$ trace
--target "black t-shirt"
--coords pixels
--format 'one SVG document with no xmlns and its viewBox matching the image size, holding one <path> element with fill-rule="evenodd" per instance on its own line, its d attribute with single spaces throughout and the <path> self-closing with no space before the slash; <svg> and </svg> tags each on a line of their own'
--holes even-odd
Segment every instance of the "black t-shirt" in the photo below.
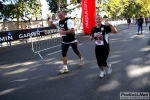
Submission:
<svg viewBox="0 0 150 100">
<path fill-rule="evenodd" d="M 131 19 L 127 19 L 127 23 L 131 23 Z"/>
<path fill-rule="evenodd" d="M 73 34 L 66 34 L 63 36 L 62 37 L 62 41 L 65 42 L 71 42 L 75 40 L 76 40 L 75 35 L 75 33 L 71 33 Z M 60 29 L 66 31 L 64 30 L 68 30 L 67 26 L 67 22 L 68 18 L 64 19 L 66 20 L 60 21 L 59 20 L 59 25 Z"/>
<path fill-rule="evenodd" d="M 143 22 L 143 18 L 139 18 L 138 20 L 138 24 L 142 25 L 144 21 Z"/>
<path fill-rule="evenodd" d="M 106 46 L 109 46 L 108 33 L 112 32 L 111 31 L 111 30 L 110 26 L 101 25 L 99 28 L 95 27 L 92 29 L 91 34 L 95 40 L 95 44 L 98 45 L 104 46 L 102 45 Z"/>
</svg>

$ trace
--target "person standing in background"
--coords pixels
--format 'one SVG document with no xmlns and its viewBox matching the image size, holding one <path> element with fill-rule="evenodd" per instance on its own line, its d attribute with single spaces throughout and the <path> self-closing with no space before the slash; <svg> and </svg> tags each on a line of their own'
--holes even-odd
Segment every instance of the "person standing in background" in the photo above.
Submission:
<svg viewBox="0 0 150 100">
<path fill-rule="evenodd" d="M 131 23 L 131 19 L 129 18 L 127 19 L 128 27 L 128 29 Z"/>
<path fill-rule="evenodd" d="M 140 16 L 140 18 L 138 20 L 138 36 L 139 34 L 140 29 L 141 31 L 141 35 L 142 35 L 143 23 L 144 22 L 142 16 Z"/>
<path fill-rule="evenodd" d="M 148 16 L 147 18 L 146 16 L 145 21 L 146 26 L 147 26 L 148 20 Z"/>
</svg>

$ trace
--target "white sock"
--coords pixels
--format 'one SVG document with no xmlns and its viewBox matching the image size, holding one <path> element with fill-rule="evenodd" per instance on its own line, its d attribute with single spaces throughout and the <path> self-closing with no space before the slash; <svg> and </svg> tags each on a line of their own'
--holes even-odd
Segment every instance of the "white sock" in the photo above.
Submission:
<svg viewBox="0 0 150 100">
<path fill-rule="evenodd" d="M 67 69 L 67 65 L 64 65 L 64 68 Z"/>
</svg>

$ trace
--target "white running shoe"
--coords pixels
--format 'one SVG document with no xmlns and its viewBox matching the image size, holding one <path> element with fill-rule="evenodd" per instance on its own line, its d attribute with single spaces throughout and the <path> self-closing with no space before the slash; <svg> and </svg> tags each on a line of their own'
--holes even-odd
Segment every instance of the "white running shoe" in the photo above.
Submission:
<svg viewBox="0 0 150 100">
<path fill-rule="evenodd" d="M 83 66 L 84 64 L 84 59 L 83 56 L 80 60 L 79 58 L 79 66 Z"/>
<path fill-rule="evenodd" d="M 61 73 L 65 73 L 69 72 L 68 68 L 64 68 L 64 67 L 60 70 L 58 71 Z"/>
<path fill-rule="evenodd" d="M 111 64 L 108 65 L 109 68 L 107 68 L 107 73 L 110 74 L 111 74 L 112 71 Z"/>
<path fill-rule="evenodd" d="M 106 73 L 105 69 L 104 71 L 100 71 L 100 73 L 99 77 L 102 77 L 100 78 L 104 77 L 104 76 Z"/>
</svg>

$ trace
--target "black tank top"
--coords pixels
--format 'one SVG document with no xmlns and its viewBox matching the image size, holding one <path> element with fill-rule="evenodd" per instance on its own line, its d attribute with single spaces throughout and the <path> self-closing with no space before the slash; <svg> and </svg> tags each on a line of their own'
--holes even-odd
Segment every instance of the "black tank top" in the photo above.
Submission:
<svg viewBox="0 0 150 100">
<path fill-rule="evenodd" d="M 75 33 L 71 33 L 73 34 L 67 34 L 64 36 L 62 36 L 62 41 L 65 42 L 71 42 L 75 40 L 76 40 L 75 35 Z M 67 23 L 68 18 L 64 18 L 66 19 L 62 21 L 59 21 L 59 26 L 61 30 L 68 30 Z"/>
</svg>

